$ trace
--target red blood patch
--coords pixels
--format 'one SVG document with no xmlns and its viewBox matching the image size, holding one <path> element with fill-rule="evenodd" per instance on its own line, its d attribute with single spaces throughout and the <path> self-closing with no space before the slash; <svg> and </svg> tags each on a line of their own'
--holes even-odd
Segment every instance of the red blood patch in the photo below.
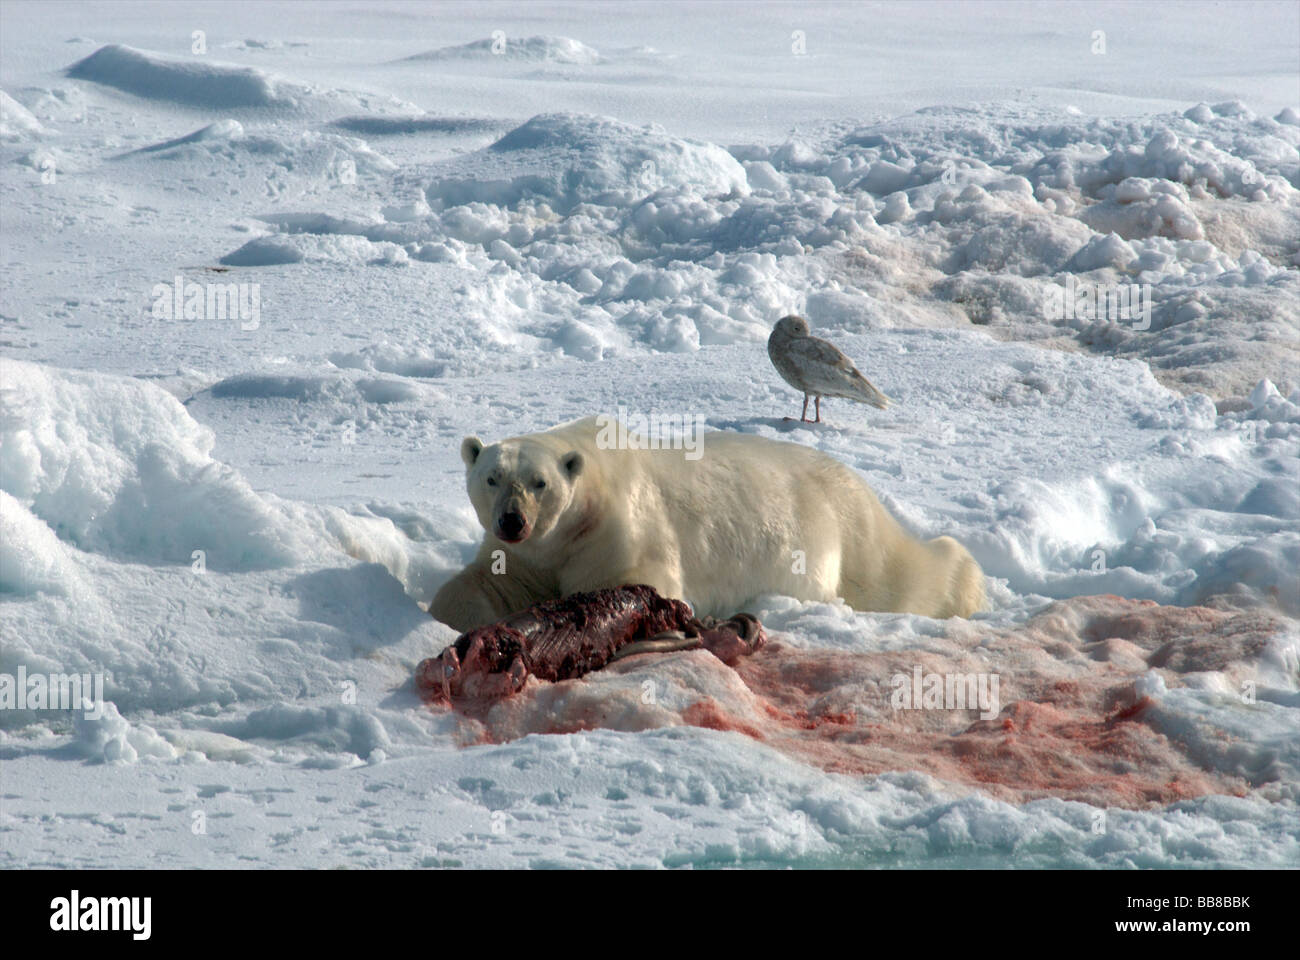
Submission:
<svg viewBox="0 0 1300 960">
<path fill-rule="evenodd" d="M 1172 607 L 1111 597 L 1088 597 L 1057 603 L 1020 628 L 994 632 L 965 621 L 950 622 L 945 636 L 925 638 L 925 649 L 864 652 L 797 648 L 773 642 L 729 668 L 713 657 L 686 653 L 631 658 L 586 679 L 553 684 L 534 683 L 484 719 L 490 739 L 502 740 L 532 732 L 565 732 L 600 727 L 635 730 L 678 723 L 741 734 L 827 771 L 856 776 L 895 771 L 922 771 L 950 784 L 963 784 L 1013 803 L 1051 796 L 1131 809 L 1163 804 L 1205 794 L 1247 795 L 1250 787 L 1243 779 L 1205 768 L 1156 728 L 1158 700 L 1137 696 L 1135 683 L 1155 667 L 1168 688 L 1180 686 L 1179 674 L 1221 670 L 1230 684 L 1253 675 L 1254 659 L 1282 624 L 1263 613 Z M 998 710 L 905 708 L 893 701 L 917 670 L 923 675 L 998 676 Z M 640 699 L 642 685 L 670 682 L 676 709 Z"/>
</svg>

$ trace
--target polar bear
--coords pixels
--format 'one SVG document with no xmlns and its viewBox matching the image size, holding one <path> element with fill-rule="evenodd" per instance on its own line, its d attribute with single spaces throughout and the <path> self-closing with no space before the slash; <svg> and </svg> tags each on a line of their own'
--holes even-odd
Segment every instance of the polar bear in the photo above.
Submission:
<svg viewBox="0 0 1300 960">
<path fill-rule="evenodd" d="M 921 543 L 908 535 L 853 470 L 825 454 L 804 446 L 724 430 L 702 433 L 695 457 L 630 433 L 624 442 L 609 442 L 609 417 L 591 417 L 489 445 L 471 435 L 461 445 L 470 499 L 487 535 L 474 561 L 439 590 L 429 609 L 433 616 L 462 633 L 538 602 L 578 592 L 628 584 L 650 584 L 664 596 L 687 600 L 698 616 L 729 617 L 766 592 L 830 602 L 840 597 L 857 610 L 911 612 L 936 617 L 969 616 L 984 606 L 983 572 L 965 548 L 947 536 Z"/>
</svg>

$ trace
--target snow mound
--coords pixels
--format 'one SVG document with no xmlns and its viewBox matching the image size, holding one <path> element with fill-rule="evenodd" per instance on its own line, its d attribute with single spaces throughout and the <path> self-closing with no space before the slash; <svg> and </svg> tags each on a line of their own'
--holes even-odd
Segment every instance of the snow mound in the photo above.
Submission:
<svg viewBox="0 0 1300 960">
<path fill-rule="evenodd" d="M 1005 327 L 1018 338 L 1070 337 L 1085 348 L 1149 362 L 1161 383 L 1219 399 L 1242 397 L 1264 375 L 1290 391 L 1300 353 L 1300 277 L 1290 268 L 1300 221 L 1300 130 L 1208 106 L 1207 120 L 1170 114 L 1131 124 L 1032 111 L 1025 115 L 937 108 L 867 127 L 769 145 L 719 147 L 596 116 L 570 113 L 538 115 L 485 148 L 397 176 L 378 220 L 318 213 L 276 216 L 279 234 L 311 234 L 320 239 L 259 238 L 227 262 L 257 264 L 345 260 L 376 265 L 414 261 L 482 273 L 463 294 L 465 308 L 485 327 L 526 332 L 572 356 L 596 360 L 626 350 L 690 352 L 706 346 L 763 340 L 775 315 L 797 310 L 826 332 L 973 324 Z M 1071 283 L 1097 290 L 1142 287 L 1149 316 L 1121 318 L 1071 299 L 1053 313 L 1051 298 Z M 496 340 L 513 352 L 522 342 L 505 333 Z M 392 130 L 409 130 L 410 118 L 394 118 Z"/>
<path fill-rule="evenodd" d="M 291 84 L 260 69 L 207 61 L 182 60 L 120 44 L 111 44 L 104 47 L 68 68 L 68 76 L 106 85 L 143 98 L 168 101 L 206 108 L 223 109 L 258 107 L 294 107 L 297 97 L 307 92 L 305 87 Z"/>
<path fill-rule="evenodd" d="M 329 356 L 329 361 L 339 368 L 375 371 L 396 374 L 404 377 L 435 378 L 444 376 L 447 370 L 447 361 L 438 358 L 432 353 L 408 344 L 395 344 L 388 341 L 370 343 L 358 351 L 336 351 Z"/>
<path fill-rule="evenodd" d="M 299 234 L 295 235 L 273 235 L 253 239 L 220 259 L 221 264 L 229 266 L 268 266 L 303 262 L 322 263 L 354 263 L 358 261 L 369 264 L 400 266 L 409 263 L 409 256 L 403 247 L 387 242 L 376 243 L 355 235 L 328 235 Z"/>
<path fill-rule="evenodd" d="M 1102 188 L 1117 185 L 1130 178 L 1150 178 L 1213 192 L 1221 197 L 1241 196 L 1252 199 L 1282 199 L 1295 190 L 1282 175 L 1262 172 L 1250 157 L 1239 156 L 1216 145 L 1199 131 L 1179 133 L 1172 122 L 1168 127 L 1157 129 L 1145 144 L 1140 143 L 1114 150 L 1098 163 L 1083 165 L 1078 182 L 1095 195 L 1101 195 Z M 1269 159 L 1276 163 L 1276 146 L 1266 143 L 1258 145 L 1275 153 Z M 1238 117 L 1233 113 L 1220 113 L 1216 116 Z"/>
<path fill-rule="evenodd" d="M 67 76 L 100 84 L 151 101 L 203 109 L 227 111 L 248 110 L 259 114 L 321 115 L 330 118 L 363 110 L 380 114 L 421 114 L 420 107 L 391 96 L 348 90 L 325 88 L 294 81 L 262 69 L 212 61 L 180 58 L 118 44 L 106 45 L 67 69 Z"/>
<path fill-rule="evenodd" d="M 103 674 L 104 697 L 123 711 L 164 711 L 202 705 L 210 711 L 239 701 L 294 700 L 308 682 L 326 701 L 363 668 L 391 690 L 430 647 L 429 634 L 445 633 L 417 606 L 458 564 L 426 530 L 413 529 L 403 510 L 388 509 L 404 529 L 378 509 L 342 509 L 257 495 L 236 471 L 210 457 L 214 434 L 160 387 L 134 379 L 62 370 L 6 359 L 0 364 L 0 591 L 0 672 Z M 356 417 L 415 395 L 411 384 L 365 377 L 346 381 L 322 385 L 327 418 Z M 169 756 L 148 730 L 139 735 L 111 711 L 81 729 L 82 752 L 96 759 L 129 761 L 135 756 Z M 224 380 L 225 404 L 276 405 L 304 385 L 286 377 L 249 377 Z M 2 728 L 61 720 L 24 711 L 0 711 Z M 338 724 L 382 740 L 382 727 L 346 712 Z M 410 636 L 409 664 L 397 665 L 377 653 Z M 250 737 L 277 739 L 282 734 L 252 726 L 243 730 Z M 314 730 L 309 716 L 287 738 Z M 334 723 L 329 710 L 316 718 Z"/>
<path fill-rule="evenodd" d="M 21 596 L 45 593 L 83 597 L 90 592 L 68 550 L 51 528 L 25 508 L 21 502 L 4 490 L 0 490 L 0 593 Z"/>
<path fill-rule="evenodd" d="M 139 148 L 113 158 L 120 162 L 170 164 L 169 176 L 188 179 L 213 176 L 219 167 L 225 175 L 233 168 L 237 171 L 231 193 L 260 198 L 269 190 L 282 198 L 295 194 L 310 193 L 337 187 L 353 187 L 363 180 L 391 173 L 397 165 L 372 149 L 361 139 L 307 130 L 299 133 L 249 133 L 239 121 L 228 117 L 183 136 Z"/>
<path fill-rule="evenodd" d="M 490 60 L 498 58 L 508 61 L 535 63 L 540 62 L 580 65 L 599 64 L 603 59 L 596 50 L 578 40 L 567 37 L 535 35 L 521 38 L 488 38 L 461 45 L 449 46 L 414 55 L 404 59 L 416 61 Z"/>
<path fill-rule="evenodd" d="M 362 378 L 352 381 L 334 377 L 281 374 L 243 374 L 221 380 L 212 386 L 211 393 L 214 398 L 271 399 L 288 399 L 303 402 L 313 402 L 328 398 L 343 401 L 385 404 L 419 399 L 420 393 L 410 384 L 399 380 Z"/>
<path fill-rule="evenodd" d="M 196 423 L 174 397 L 149 383 L 90 373 L 57 370 L 3 358 L 0 362 L 0 380 L 5 384 L 0 432 L 0 487 L 64 540 L 82 550 L 155 563 L 190 564 L 194 550 L 204 550 L 207 564 L 216 569 L 257 569 L 289 563 L 304 550 L 305 541 L 256 495 L 242 477 L 209 456 L 215 440 L 210 430 Z M 47 553 L 52 543 L 44 535 L 25 540 L 25 546 L 47 563 L 59 562 Z M 19 532 L 36 529 L 20 520 Z"/>
<path fill-rule="evenodd" d="M 606 117 L 569 113 L 537 115 L 487 148 L 450 164 L 426 186 L 427 200 L 441 208 L 476 202 L 511 206 L 526 198 L 546 201 L 557 211 L 566 212 L 583 203 L 625 205 L 659 191 L 706 197 L 749 192 L 744 168 L 729 154 L 717 145 L 673 137 L 656 125 L 637 126 Z"/>
<path fill-rule="evenodd" d="M 146 724 L 133 724 L 121 716 L 115 704 L 110 701 L 100 705 L 100 716 L 87 716 L 82 713 L 77 714 L 77 728 L 74 743 L 76 750 L 91 761 L 124 764 L 132 764 L 145 757 L 161 760 L 174 760 L 178 753 L 154 728 Z"/>
<path fill-rule="evenodd" d="M 0 140 L 9 141 L 23 141 L 36 139 L 46 136 L 50 132 L 44 127 L 33 113 L 2 90 L 0 90 Z"/>
<path fill-rule="evenodd" d="M 222 152 L 220 145 L 229 144 L 252 158 L 288 166 L 303 176 L 331 176 L 343 182 L 352 182 L 356 175 L 388 173 L 396 169 L 396 163 L 372 150 L 360 139 L 308 131 L 289 136 L 246 134 L 238 121 L 228 119 L 201 129 L 188 136 L 147 148 L 143 152 L 162 152 L 187 144 L 206 144 L 215 156 Z"/>
<path fill-rule="evenodd" d="M 80 85 L 70 83 L 52 87 L 25 87 L 20 92 L 24 106 L 39 120 L 61 124 L 76 124 L 85 123 L 88 115 L 89 101 Z"/>
</svg>

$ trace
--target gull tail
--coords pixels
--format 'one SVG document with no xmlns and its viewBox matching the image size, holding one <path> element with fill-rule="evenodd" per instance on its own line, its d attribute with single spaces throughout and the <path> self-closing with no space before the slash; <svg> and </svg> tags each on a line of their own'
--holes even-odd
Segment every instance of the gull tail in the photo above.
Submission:
<svg viewBox="0 0 1300 960">
<path fill-rule="evenodd" d="M 853 382 L 856 388 L 856 394 L 854 398 L 882 410 L 888 408 L 893 401 L 859 373 Z"/>
</svg>

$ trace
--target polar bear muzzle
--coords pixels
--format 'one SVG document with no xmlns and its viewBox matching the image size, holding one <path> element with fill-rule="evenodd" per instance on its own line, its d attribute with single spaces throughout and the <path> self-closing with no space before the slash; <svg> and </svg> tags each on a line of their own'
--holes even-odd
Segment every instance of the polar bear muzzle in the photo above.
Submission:
<svg viewBox="0 0 1300 960">
<path fill-rule="evenodd" d="M 495 535 L 504 542 L 513 544 L 521 542 L 526 539 L 531 532 L 531 525 L 521 508 L 511 501 L 503 512 L 499 513 L 495 522 Z"/>
</svg>

